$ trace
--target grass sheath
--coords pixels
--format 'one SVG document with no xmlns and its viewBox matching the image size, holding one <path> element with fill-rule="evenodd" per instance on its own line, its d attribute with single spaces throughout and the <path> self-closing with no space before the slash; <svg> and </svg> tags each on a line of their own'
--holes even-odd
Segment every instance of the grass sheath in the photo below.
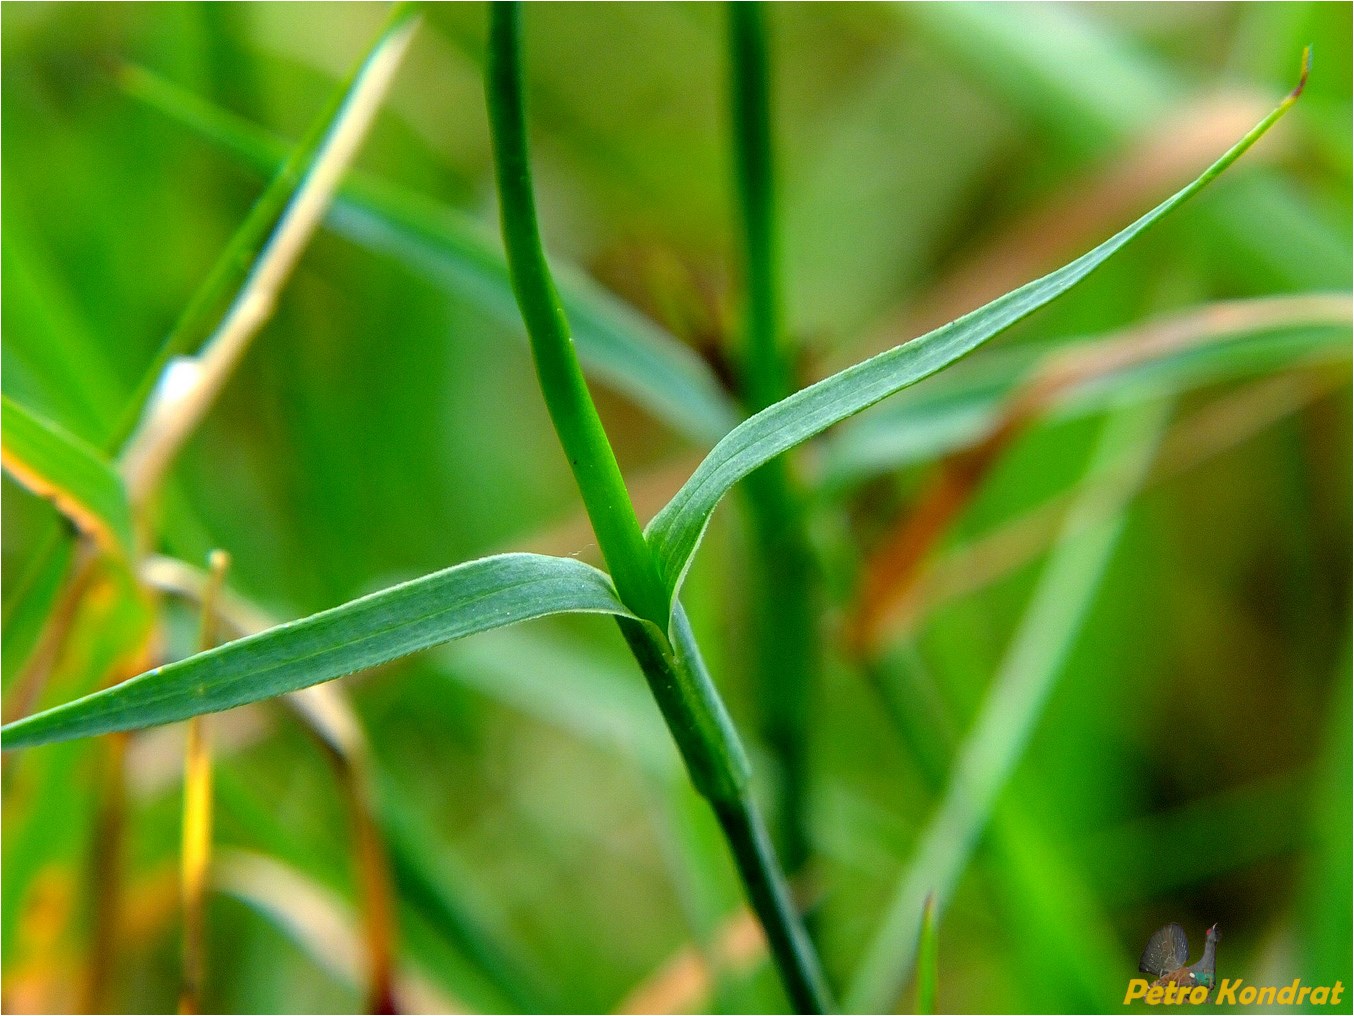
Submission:
<svg viewBox="0 0 1354 1016">
<path fill-rule="evenodd" d="M 800 1011 L 825 1011 L 829 1006 L 818 960 L 790 903 L 785 881 L 748 788 L 748 764 L 731 722 L 706 669 L 680 603 L 672 599 L 646 543 L 613 452 L 587 388 L 546 261 L 537 224 L 527 145 L 521 62 L 521 14 L 516 4 L 496 3 L 491 6 L 486 82 L 504 241 L 513 285 L 526 325 L 542 393 L 620 596 L 640 620 L 620 619 L 620 627 L 646 678 L 698 791 L 710 801 L 723 828 L 752 905 L 764 927 L 791 1002 Z"/>
</svg>

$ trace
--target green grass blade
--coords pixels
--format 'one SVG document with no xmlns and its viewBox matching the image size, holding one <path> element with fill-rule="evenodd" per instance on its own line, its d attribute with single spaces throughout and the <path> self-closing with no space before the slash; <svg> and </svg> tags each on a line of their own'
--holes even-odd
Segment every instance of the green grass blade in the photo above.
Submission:
<svg viewBox="0 0 1354 1016">
<path fill-rule="evenodd" d="M 928 826 L 873 941 L 869 945 L 852 980 L 846 1009 L 855 1012 L 885 1012 L 898 997 L 918 950 L 919 918 L 929 896 L 940 918 L 973 849 L 1021 755 L 1081 627 L 1123 529 L 1123 505 L 1139 481 L 1166 421 L 1164 406 L 1122 410 L 1110 419 L 1086 475 L 1088 479 L 1113 468 L 1113 483 L 1106 486 L 1090 481 L 1064 523 L 1063 535 L 1050 558 L 973 729 L 960 752 L 944 800 Z M 1133 459 L 1127 467 L 1120 465 L 1125 454 Z"/>
<path fill-rule="evenodd" d="M 103 549 L 131 560 L 133 544 L 132 517 L 124 486 L 113 466 L 97 450 L 51 422 L 36 415 L 7 397 L 0 396 L 0 457 L 6 471 L 30 491 L 49 499 L 76 527 L 98 542 Z"/>
<path fill-rule="evenodd" d="M 6 340 L 3 347 L 5 392 L 101 448 L 123 399 L 119 376 L 110 361 L 106 337 L 92 330 L 81 311 L 59 259 L 54 258 L 41 229 L 29 222 L 29 215 L 17 200 L 7 209 L 0 246 L 4 267 Z"/>
<path fill-rule="evenodd" d="M 607 383 L 683 435 L 702 445 L 712 444 L 737 424 L 741 414 L 706 364 L 686 346 L 589 279 L 583 272 L 552 259 L 552 272 L 581 359 L 589 374 Z M 484 313 L 510 327 L 520 328 L 521 318 L 511 287 L 504 252 L 490 230 L 463 214 L 405 189 L 351 173 L 328 211 L 328 226 L 369 250 L 391 257 L 437 286 L 472 303 Z M 262 172 L 273 172 L 286 151 L 286 143 L 248 121 L 224 111 L 138 67 L 126 72 L 123 80 L 131 94 Z"/>
<path fill-rule="evenodd" d="M 5 750 L 115 731 L 141 729 L 262 700 L 379 665 L 432 646 L 516 622 L 564 612 L 627 614 L 605 573 L 575 560 L 527 554 L 508 554 L 472 561 L 401 584 L 340 606 L 150 671 L 116 686 L 0 728 Z"/>
<path fill-rule="evenodd" d="M 731 487 L 771 459 L 902 389 L 940 370 L 1072 288 L 1134 238 L 1203 189 L 1271 128 L 1293 103 L 1302 85 L 1193 182 L 1099 246 L 1069 264 L 927 334 L 874 357 L 800 391 L 745 421 L 720 441 L 670 503 L 649 524 L 647 536 L 673 596 L 677 593 L 715 507 Z"/>
</svg>

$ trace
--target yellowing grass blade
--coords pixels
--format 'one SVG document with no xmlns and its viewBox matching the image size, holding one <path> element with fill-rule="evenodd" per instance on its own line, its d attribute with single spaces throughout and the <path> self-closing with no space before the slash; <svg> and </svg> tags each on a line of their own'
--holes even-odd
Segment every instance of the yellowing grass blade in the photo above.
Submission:
<svg viewBox="0 0 1354 1016">
<path fill-rule="evenodd" d="M 6 397 L 0 396 L 0 462 L 15 480 L 35 494 L 48 499 L 78 529 L 105 551 L 130 561 L 133 544 L 132 519 L 124 485 L 111 464 L 97 450 L 55 424 Z"/>
</svg>

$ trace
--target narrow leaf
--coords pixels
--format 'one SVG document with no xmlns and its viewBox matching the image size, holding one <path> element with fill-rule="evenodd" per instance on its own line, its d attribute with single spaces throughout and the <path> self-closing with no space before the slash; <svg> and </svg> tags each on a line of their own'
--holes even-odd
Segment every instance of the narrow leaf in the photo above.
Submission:
<svg viewBox="0 0 1354 1016">
<path fill-rule="evenodd" d="M 688 347 L 590 280 L 583 272 L 552 257 L 552 270 L 581 360 L 591 375 L 603 380 L 685 436 L 705 446 L 716 441 L 737 423 L 741 415 L 710 369 Z M 353 173 L 344 184 L 329 211 L 327 225 L 366 249 L 390 256 L 435 285 L 467 301 L 506 326 L 520 330 L 521 322 L 501 246 L 488 229 L 464 214 L 409 191 Z M 263 172 L 273 172 L 286 152 L 286 143 L 250 122 L 219 109 L 138 67 L 125 72 L 123 80 L 130 93 Z"/>
<path fill-rule="evenodd" d="M 4 750 L 116 731 L 141 729 L 266 699 L 382 664 L 435 645 L 516 622 L 567 611 L 628 615 L 604 572 L 572 559 L 510 553 L 469 562 L 383 590 L 296 622 L 292 622 L 148 672 L 116 686 L 0 728 Z"/>
<path fill-rule="evenodd" d="M 651 522 L 646 533 L 672 595 L 676 595 L 714 509 L 728 489 L 771 459 L 902 389 L 946 367 L 997 334 L 1064 294 L 1137 236 L 1206 186 L 1251 146 L 1288 110 L 1300 92 L 1300 87 L 1192 183 L 1093 250 L 1047 276 L 1030 283 L 945 326 L 856 365 L 800 391 L 742 423 L 720 441 L 670 503 Z"/>
<path fill-rule="evenodd" d="M 5 470 L 34 494 L 51 500 L 58 510 L 106 551 L 130 560 L 133 543 L 131 513 L 123 483 L 111 464 L 96 449 L 50 421 L 36 415 L 7 397 L 0 396 L 0 460 Z"/>
</svg>

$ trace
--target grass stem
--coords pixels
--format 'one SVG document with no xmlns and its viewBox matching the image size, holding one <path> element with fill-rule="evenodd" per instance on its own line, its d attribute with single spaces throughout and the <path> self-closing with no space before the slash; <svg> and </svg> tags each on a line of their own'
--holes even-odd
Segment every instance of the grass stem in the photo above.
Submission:
<svg viewBox="0 0 1354 1016">
<path fill-rule="evenodd" d="M 495 3 L 492 7 L 486 83 L 500 202 L 501 223 L 512 283 L 526 326 L 539 382 L 552 421 L 576 481 L 603 554 L 622 600 L 642 617 L 666 628 L 668 617 L 668 595 L 650 555 L 616 458 L 590 395 L 540 240 L 527 146 L 523 86 L 520 64 L 520 11 L 513 5 Z"/>
<path fill-rule="evenodd" d="M 587 388 L 547 264 L 538 229 L 527 144 L 521 63 L 521 17 L 519 5 L 499 2 L 491 6 L 486 82 L 504 240 L 513 286 L 526 326 L 543 395 L 621 598 L 641 620 L 620 619 L 620 628 L 642 669 L 697 790 L 711 803 L 722 825 L 749 898 L 767 934 L 790 999 L 799 1011 L 825 1012 L 829 1003 L 818 961 L 790 902 L 785 880 L 749 791 L 749 767 L 735 730 L 703 662 L 681 604 L 671 597 L 645 540 L 613 452 Z"/>
<path fill-rule="evenodd" d="M 763 737 L 780 764 L 775 838 L 788 871 L 798 871 L 810 856 L 806 816 L 808 719 L 814 677 L 822 657 L 813 592 L 815 561 L 803 526 L 803 497 L 795 483 L 786 457 L 779 457 L 748 477 L 745 485 L 753 537 L 755 675 Z M 732 139 L 745 285 L 743 336 L 742 402 L 751 415 L 788 396 L 793 388 L 789 359 L 784 343 L 778 270 L 778 247 L 767 34 L 761 6 L 736 2 L 728 4 Z"/>
</svg>

